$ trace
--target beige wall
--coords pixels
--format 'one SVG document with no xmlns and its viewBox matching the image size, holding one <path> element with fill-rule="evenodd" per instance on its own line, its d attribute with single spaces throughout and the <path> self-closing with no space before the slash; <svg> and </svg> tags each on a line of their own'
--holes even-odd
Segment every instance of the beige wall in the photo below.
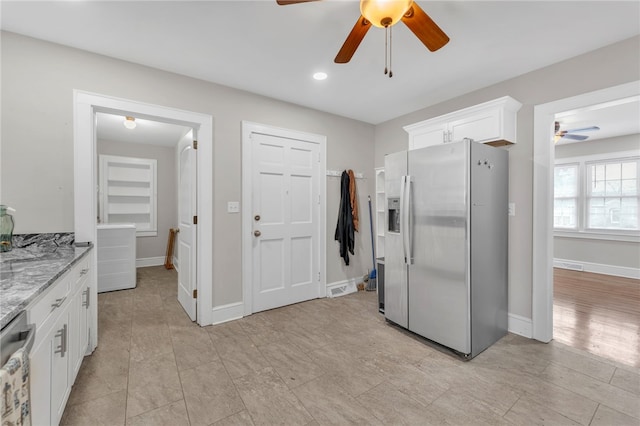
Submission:
<svg viewBox="0 0 640 426">
<path fill-rule="evenodd" d="M 563 237 L 555 236 L 554 241 L 554 258 L 583 262 L 640 269 L 640 243 L 634 242 Z M 585 143 L 575 143 L 556 146 L 554 158 L 558 159 L 592 155 L 634 151 L 640 155 L 640 134 L 635 134 L 592 141 Z"/>
<path fill-rule="evenodd" d="M 532 198 L 533 180 L 533 122 L 535 105 L 541 104 L 640 79 L 640 37 L 635 37 L 618 43 L 500 83 L 394 119 L 376 126 L 375 139 L 375 166 L 384 165 L 384 155 L 408 148 L 408 137 L 402 126 L 434 117 L 503 96 L 508 95 L 524 104 L 518 114 L 517 144 L 508 148 L 510 162 L 509 187 L 509 200 L 516 203 L 516 215 L 509 218 L 509 312 L 527 318 L 531 318 L 532 306 L 532 252 L 533 202 Z"/>
<path fill-rule="evenodd" d="M 169 230 L 178 226 L 177 213 L 177 186 L 175 148 L 143 144 L 137 144 L 103 140 L 97 140 L 97 155 L 114 155 L 138 158 L 153 159 L 157 160 L 157 236 L 136 237 L 136 259 L 142 259 L 156 257 L 165 257 Z"/>
<path fill-rule="evenodd" d="M 358 181 L 361 204 L 364 213 L 366 196 L 374 192 L 373 167 L 374 127 L 369 124 L 317 111 L 230 88 L 10 33 L 3 32 L 1 42 L 2 68 L 2 157 L 1 162 L 2 202 L 16 207 L 16 233 L 73 231 L 73 88 L 91 92 L 213 115 L 215 140 L 198 143 L 214 143 L 213 306 L 242 301 L 241 268 L 241 216 L 226 213 L 227 201 L 241 200 L 241 121 L 245 120 L 327 136 L 327 168 L 337 170 L 348 168 L 364 173 L 367 178 Z M 333 235 L 338 211 L 339 181 L 327 177 L 327 283 L 334 282 L 360 276 L 370 267 L 371 258 L 368 214 L 362 222 L 363 232 L 356 236 L 356 255 L 349 267 L 343 267 Z"/>
</svg>

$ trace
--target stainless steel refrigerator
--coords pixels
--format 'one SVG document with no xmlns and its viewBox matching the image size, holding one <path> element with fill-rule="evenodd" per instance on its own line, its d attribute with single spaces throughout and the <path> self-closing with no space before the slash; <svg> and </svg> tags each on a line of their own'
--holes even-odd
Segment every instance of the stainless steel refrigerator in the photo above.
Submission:
<svg viewBox="0 0 640 426">
<path fill-rule="evenodd" d="M 471 359 L 507 333 L 508 155 L 506 150 L 466 140 L 387 155 L 385 159 L 386 224 L 385 245 L 385 316 L 388 320 L 432 341 L 452 349 Z"/>
</svg>

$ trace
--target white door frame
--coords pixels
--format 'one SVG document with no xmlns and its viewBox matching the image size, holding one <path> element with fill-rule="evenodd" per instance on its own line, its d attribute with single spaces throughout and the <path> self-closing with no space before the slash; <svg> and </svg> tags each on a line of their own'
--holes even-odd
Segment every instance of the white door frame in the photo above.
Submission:
<svg viewBox="0 0 640 426">
<path fill-rule="evenodd" d="M 544 342 L 550 342 L 553 337 L 553 226 L 552 222 L 553 212 L 553 179 L 555 155 L 553 146 L 554 122 L 556 114 L 616 100 L 640 94 L 640 81 L 628 83 L 580 95 L 535 106 L 534 110 L 533 191 L 533 225 L 532 293 L 532 338 Z"/>
<path fill-rule="evenodd" d="M 319 192 L 320 196 L 318 232 L 319 239 L 318 260 L 320 275 L 318 293 L 319 297 L 326 297 L 326 151 L 326 136 L 275 127 L 246 121 L 242 121 L 242 230 L 242 287 L 243 293 L 244 315 L 251 315 L 253 311 L 252 303 L 253 295 L 253 258 L 252 243 L 253 239 L 252 228 L 253 224 L 252 199 L 252 177 L 253 167 L 251 155 L 252 151 L 251 134 L 256 133 L 305 141 L 318 144 L 320 152 L 319 180 Z"/>
<path fill-rule="evenodd" d="M 96 139 L 96 112 L 103 112 L 130 115 L 191 127 L 199 139 L 197 177 L 198 217 L 197 234 L 197 258 L 204 260 L 197 263 L 196 277 L 198 285 L 198 315 L 197 322 L 201 325 L 211 324 L 212 304 L 213 214 L 213 118 L 209 115 L 82 91 L 74 89 L 74 229 L 76 241 L 84 242 L 89 241 L 95 244 L 97 235 L 96 228 Z M 97 260 L 97 250 L 93 249 L 91 254 L 93 291 L 91 293 L 91 306 L 97 306 L 97 276 L 96 272 Z M 97 333 L 92 333 L 90 345 L 93 350 L 97 344 Z M 91 328 L 97 331 L 97 314 L 93 314 Z"/>
</svg>

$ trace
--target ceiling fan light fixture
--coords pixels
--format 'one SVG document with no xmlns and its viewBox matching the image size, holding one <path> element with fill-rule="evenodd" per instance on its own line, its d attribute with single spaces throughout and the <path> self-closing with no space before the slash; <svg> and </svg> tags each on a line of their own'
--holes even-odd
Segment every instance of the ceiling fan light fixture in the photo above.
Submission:
<svg viewBox="0 0 640 426">
<path fill-rule="evenodd" d="M 368 20 L 372 25 L 383 28 L 393 25 L 400 21 L 410 8 L 413 3 L 413 0 L 360 0 L 360 8 L 362 16 Z"/>
<path fill-rule="evenodd" d="M 136 125 L 135 118 L 130 116 L 126 116 L 124 121 L 123 124 L 125 128 L 130 129 L 135 129 L 137 124 Z"/>
</svg>

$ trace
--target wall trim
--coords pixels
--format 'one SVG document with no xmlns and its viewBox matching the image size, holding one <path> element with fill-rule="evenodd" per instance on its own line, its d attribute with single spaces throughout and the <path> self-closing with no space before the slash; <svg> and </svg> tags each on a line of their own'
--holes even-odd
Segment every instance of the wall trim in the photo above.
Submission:
<svg viewBox="0 0 640 426">
<path fill-rule="evenodd" d="M 508 316 L 508 332 L 519 335 L 528 338 L 532 338 L 532 320 L 515 314 L 509 313 Z"/>
<path fill-rule="evenodd" d="M 572 260 L 554 258 L 553 263 L 554 268 L 568 269 L 607 275 L 629 278 L 636 279 L 640 279 L 640 269 L 635 268 L 587 262 Z"/>
<path fill-rule="evenodd" d="M 326 287 L 326 298 L 332 298 L 354 293 L 357 292 L 357 283 L 361 281 L 361 277 L 328 283 Z"/>
<path fill-rule="evenodd" d="M 233 303 L 219 306 L 213 308 L 211 314 L 212 324 L 218 324 L 238 319 L 243 318 L 244 314 L 244 303 L 242 302 Z"/>
<path fill-rule="evenodd" d="M 158 257 L 140 258 L 136 259 L 136 268 L 147 267 L 164 265 L 165 259 L 165 257 L 160 256 Z"/>
</svg>

